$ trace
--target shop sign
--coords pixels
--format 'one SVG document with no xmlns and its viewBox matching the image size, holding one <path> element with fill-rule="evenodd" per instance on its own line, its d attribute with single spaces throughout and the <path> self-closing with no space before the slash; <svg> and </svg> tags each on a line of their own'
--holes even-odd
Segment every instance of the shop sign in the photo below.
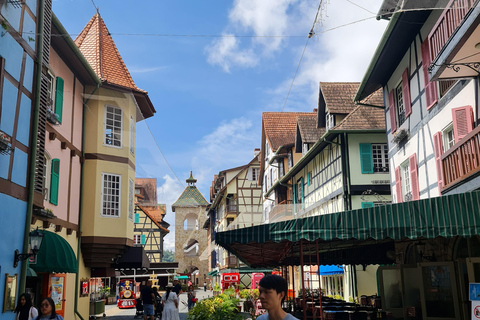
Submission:
<svg viewBox="0 0 480 320">
<path fill-rule="evenodd" d="M 470 283 L 469 286 L 469 300 L 472 301 L 480 301 L 480 283 Z"/>
<path fill-rule="evenodd" d="M 82 279 L 80 282 L 80 297 L 83 297 L 88 296 L 89 292 L 89 280 L 87 279 Z"/>
</svg>

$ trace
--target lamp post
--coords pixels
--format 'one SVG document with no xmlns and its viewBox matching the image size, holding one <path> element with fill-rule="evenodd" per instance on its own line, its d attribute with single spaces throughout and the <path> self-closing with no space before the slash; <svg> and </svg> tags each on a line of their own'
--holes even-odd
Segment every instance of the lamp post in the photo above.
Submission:
<svg viewBox="0 0 480 320">
<path fill-rule="evenodd" d="M 18 265 L 18 262 L 21 261 L 25 260 L 31 257 L 35 257 L 39 250 L 43 239 L 44 234 L 38 230 L 38 228 L 35 230 L 30 232 L 29 235 L 29 240 L 31 251 L 30 253 L 20 253 L 18 249 L 16 250 L 15 251 L 14 259 L 14 263 L 13 265 L 15 269 Z"/>
</svg>

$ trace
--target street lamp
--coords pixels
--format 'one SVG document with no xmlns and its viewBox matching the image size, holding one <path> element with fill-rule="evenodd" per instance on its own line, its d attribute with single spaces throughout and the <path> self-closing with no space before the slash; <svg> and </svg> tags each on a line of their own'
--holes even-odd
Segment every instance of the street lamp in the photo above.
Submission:
<svg viewBox="0 0 480 320">
<path fill-rule="evenodd" d="M 18 262 L 21 261 L 25 260 L 31 257 L 35 257 L 39 250 L 43 239 L 44 234 L 38 230 L 38 227 L 37 229 L 29 233 L 29 240 L 31 251 L 30 253 L 25 253 L 19 254 L 19 250 L 15 250 L 14 261 L 14 268 L 18 267 Z"/>
</svg>

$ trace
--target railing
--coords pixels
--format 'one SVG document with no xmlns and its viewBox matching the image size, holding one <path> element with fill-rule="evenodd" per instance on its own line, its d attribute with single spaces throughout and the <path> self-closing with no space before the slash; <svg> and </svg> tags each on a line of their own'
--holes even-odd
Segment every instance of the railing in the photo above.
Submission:
<svg viewBox="0 0 480 320">
<path fill-rule="evenodd" d="M 238 260 L 236 256 L 230 256 L 225 258 L 225 262 L 224 266 L 228 268 L 232 268 L 237 266 L 237 264 Z"/>
<path fill-rule="evenodd" d="M 254 226 L 262 224 L 263 213 L 262 212 L 262 205 L 258 206 L 247 207 L 248 211 L 244 211 L 240 212 L 233 222 L 228 225 L 225 231 Z"/>
<path fill-rule="evenodd" d="M 430 46 L 431 61 L 434 61 L 435 59 L 456 29 L 461 23 L 466 15 L 473 5 L 476 0 L 452 0 L 447 4 L 446 8 L 432 29 L 428 37 L 428 39 Z"/>
<path fill-rule="evenodd" d="M 293 219 L 294 215 L 293 204 L 292 206 L 292 201 L 288 200 L 289 201 L 285 200 L 278 204 L 273 207 L 269 214 L 269 221 L 270 223 L 275 222 L 288 220 Z"/>
<path fill-rule="evenodd" d="M 448 188 L 455 184 L 480 171 L 480 125 L 471 132 L 444 154 L 442 156 L 442 162 L 444 189 Z"/>
</svg>

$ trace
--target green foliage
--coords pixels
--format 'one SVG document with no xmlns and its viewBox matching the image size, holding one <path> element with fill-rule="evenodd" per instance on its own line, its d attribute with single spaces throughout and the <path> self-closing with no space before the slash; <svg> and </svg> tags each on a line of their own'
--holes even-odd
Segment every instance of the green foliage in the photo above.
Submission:
<svg viewBox="0 0 480 320">
<path fill-rule="evenodd" d="M 174 252 L 171 250 L 164 250 L 163 253 L 163 262 L 174 262 Z"/>
<path fill-rule="evenodd" d="M 239 312 L 237 307 L 239 300 L 231 297 L 230 295 L 224 294 L 220 294 L 220 295 L 202 300 L 196 303 L 194 307 L 190 311 L 187 319 L 192 320 L 227 320 L 239 320 L 244 319 Z"/>
<path fill-rule="evenodd" d="M 214 284 L 213 290 L 216 291 L 221 291 L 221 289 L 220 285 L 216 282 Z"/>
<path fill-rule="evenodd" d="M 257 289 L 246 289 L 239 291 L 239 296 L 244 299 L 249 300 L 253 299 L 257 300 L 259 296 L 259 290 Z"/>
</svg>

